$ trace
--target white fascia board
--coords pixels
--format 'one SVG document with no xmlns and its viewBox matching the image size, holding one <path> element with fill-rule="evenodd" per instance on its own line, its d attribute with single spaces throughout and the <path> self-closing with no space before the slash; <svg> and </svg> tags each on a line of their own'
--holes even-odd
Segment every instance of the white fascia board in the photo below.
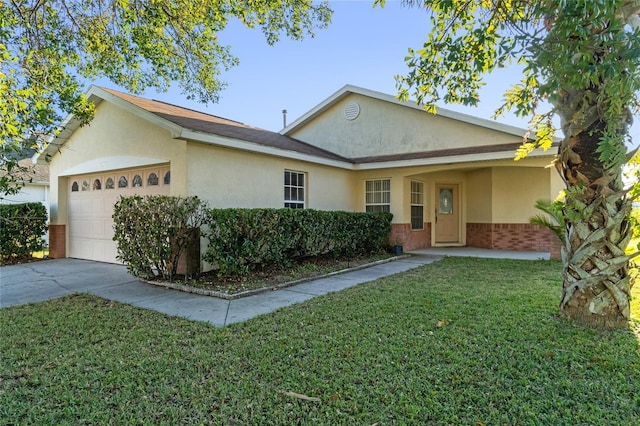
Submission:
<svg viewBox="0 0 640 426">
<path fill-rule="evenodd" d="M 92 85 L 87 95 L 94 95 L 119 107 L 141 118 L 170 132 L 172 137 L 177 139 L 180 135 L 183 129 L 182 127 L 131 103 L 119 97 L 101 89 Z"/>
<path fill-rule="evenodd" d="M 303 125 L 317 115 L 318 115 L 349 94 L 357 94 L 413 109 L 429 114 L 423 106 L 419 105 L 414 101 L 402 101 L 391 95 L 376 91 L 352 85 L 347 84 L 322 102 L 286 127 L 279 132 L 282 134 L 288 134 L 295 130 L 296 127 Z M 436 116 L 440 116 L 451 119 L 523 138 L 529 130 L 518 127 L 482 118 L 437 107 L 437 112 Z M 560 138 L 554 137 L 554 141 L 560 141 Z"/>
<path fill-rule="evenodd" d="M 32 162 L 35 164 L 47 165 L 51 156 L 52 158 L 66 142 L 73 133 L 80 125 L 79 121 L 70 113 L 63 121 L 60 125 L 60 133 L 56 136 L 49 136 L 46 148 L 40 153 L 36 153 L 32 158 Z"/>
<path fill-rule="evenodd" d="M 92 85 L 86 93 L 86 97 L 97 106 L 104 100 L 113 104 L 121 108 L 170 132 L 172 138 L 178 138 L 182 131 L 182 127 L 145 110 L 119 97 Z M 56 154 L 78 128 L 81 124 L 71 113 L 63 121 L 60 125 L 61 132 L 56 136 L 50 139 L 44 151 L 37 155 L 34 162 L 38 164 L 48 164 L 48 160 Z"/>
<path fill-rule="evenodd" d="M 353 164 L 348 162 L 337 161 L 289 150 L 281 149 L 255 143 L 229 138 L 213 134 L 208 134 L 187 130 L 183 130 L 181 137 L 183 139 L 205 143 L 223 147 L 241 150 L 284 158 L 303 161 L 307 162 L 350 170 L 353 170 Z"/>
<path fill-rule="evenodd" d="M 514 160 L 514 152 L 502 152 L 498 153 L 467 154 L 463 155 L 429 158 L 380 162 L 361 163 L 354 166 L 354 170 L 371 170 L 423 166 L 432 166 L 463 163 L 471 163 L 502 160 L 513 160 L 515 165 L 520 164 Z M 552 158 L 554 154 L 550 154 L 540 149 L 537 149 L 528 155 L 527 158 L 534 158 L 545 157 Z"/>
<path fill-rule="evenodd" d="M 305 123 L 314 117 L 330 107 L 336 102 L 350 93 L 354 92 L 357 86 L 345 85 L 326 99 L 290 124 L 279 132 L 285 136 L 299 126 Z"/>
</svg>

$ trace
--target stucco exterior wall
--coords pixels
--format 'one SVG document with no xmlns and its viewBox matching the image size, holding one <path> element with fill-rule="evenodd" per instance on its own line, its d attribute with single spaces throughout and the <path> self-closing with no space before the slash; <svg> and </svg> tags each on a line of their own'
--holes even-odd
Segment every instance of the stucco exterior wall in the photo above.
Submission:
<svg viewBox="0 0 640 426">
<path fill-rule="evenodd" d="M 516 136 L 472 125 L 456 120 L 357 94 L 350 94 L 316 117 L 309 123 L 291 133 L 291 136 L 349 158 L 408 153 L 507 143 L 517 143 L 520 139 Z M 346 105 L 355 101 L 361 109 L 357 119 L 347 120 L 344 113 Z"/>
<path fill-rule="evenodd" d="M 467 218 L 469 222 L 482 223 L 490 223 L 492 219 L 492 189 L 493 169 L 489 168 L 485 168 L 467 173 Z"/>
<path fill-rule="evenodd" d="M 534 206 L 537 199 L 549 199 L 550 189 L 550 176 L 549 169 L 520 167 L 503 167 L 493 169 L 492 192 L 493 196 L 492 207 L 492 223 L 529 223 L 529 219 L 536 213 Z"/>
<path fill-rule="evenodd" d="M 156 164 L 171 163 L 171 195 L 186 195 L 186 141 L 172 139 L 169 132 L 110 103 L 103 102 L 98 105 L 94 120 L 87 126 L 77 129 L 63 147 L 52 158 L 50 163 L 51 185 L 50 189 L 51 211 L 51 223 L 56 224 L 66 224 L 67 176 L 78 174 L 143 166 Z"/>
<path fill-rule="evenodd" d="M 306 173 L 306 207 L 321 210 L 356 210 L 356 200 L 353 196 L 354 180 L 353 174 L 347 171 L 300 161 L 256 154 L 248 152 L 196 143 L 188 143 L 188 193 L 207 201 L 213 207 L 232 207 L 255 208 L 261 207 L 280 208 L 284 207 L 284 171 L 288 170 Z"/>
</svg>

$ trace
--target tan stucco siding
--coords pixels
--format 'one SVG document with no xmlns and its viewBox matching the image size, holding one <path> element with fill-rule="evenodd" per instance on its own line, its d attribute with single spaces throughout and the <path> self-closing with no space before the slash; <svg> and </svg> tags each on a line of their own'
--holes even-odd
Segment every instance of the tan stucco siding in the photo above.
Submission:
<svg viewBox="0 0 640 426">
<path fill-rule="evenodd" d="M 491 168 L 485 168 L 467 173 L 467 221 L 475 223 L 491 223 L 492 219 L 492 184 L 493 174 Z"/>
<path fill-rule="evenodd" d="M 310 122 L 289 135 L 349 158 L 396 154 L 507 143 L 515 143 L 519 141 L 519 137 L 488 129 L 422 111 L 356 94 L 351 94 L 338 102 Z M 359 116 L 353 120 L 347 120 L 344 114 L 345 106 L 351 102 L 356 102 L 360 108 Z"/>
<path fill-rule="evenodd" d="M 492 218 L 493 223 L 529 223 L 529 219 L 537 213 L 534 205 L 537 199 L 548 199 L 550 191 L 550 176 L 549 169 L 539 168 L 513 167 L 505 167 L 493 169 L 493 177 L 492 192 L 493 196 L 492 209 L 493 213 Z"/>
<path fill-rule="evenodd" d="M 306 207 L 321 210 L 354 210 L 356 205 L 353 195 L 354 178 L 349 171 L 337 169 L 296 160 L 291 160 L 237 150 L 196 143 L 190 143 L 188 147 L 188 186 L 190 195 L 196 195 L 207 202 L 213 207 L 225 208 L 230 207 L 255 208 L 261 207 L 280 208 L 284 207 L 284 171 L 288 170 L 306 173 Z"/>
<path fill-rule="evenodd" d="M 52 177 L 51 182 L 51 204 L 52 224 L 66 224 L 67 216 L 67 176 L 71 175 L 167 163 L 171 163 L 171 195 L 186 195 L 186 141 L 173 139 L 168 131 L 110 103 L 103 102 L 98 105 L 95 117 L 89 125 L 77 129 L 70 138 L 52 158 L 50 164 L 50 173 Z"/>
</svg>

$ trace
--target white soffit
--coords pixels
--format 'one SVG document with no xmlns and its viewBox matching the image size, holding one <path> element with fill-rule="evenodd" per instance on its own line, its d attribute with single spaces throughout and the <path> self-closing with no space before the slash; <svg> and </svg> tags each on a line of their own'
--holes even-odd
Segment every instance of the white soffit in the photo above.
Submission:
<svg viewBox="0 0 640 426">
<path fill-rule="evenodd" d="M 519 165 L 520 162 L 514 161 L 515 151 L 511 152 L 506 151 L 497 153 L 480 153 L 448 156 L 429 158 L 400 160 L 377 162 L 360 163 L 353 166 L 353 170 L 371 170 L 393 168 L 425 166 L 483 162 L 501 160 L 513 160 L 514 165 Z M 537 148 L 526 157 L 529 158 L 553 158 L 554 155 Z M 527 161 L 525 159 L 519 161 Z"/>
</svg>

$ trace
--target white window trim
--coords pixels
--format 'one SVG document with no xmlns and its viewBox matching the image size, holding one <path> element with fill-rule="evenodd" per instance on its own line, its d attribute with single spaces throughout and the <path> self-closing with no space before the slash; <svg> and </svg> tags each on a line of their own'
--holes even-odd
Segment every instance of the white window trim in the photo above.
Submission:
<svg viewBox="0 0 640 426">
<path fill-rule="evenodd" d="M 296 204 L 301 205 L 303 209 L 307 208 L 307 189 L 308 177 L 307 172 L 297 170 L 285 169 L 283 176 L 286 176 L 286 173 L 293 173 L 303 176 L 304 181 L 302 186 L 298 185 L 291 185 L 284 184 L 282 188 L 293 188 L 298 189 L 302 188 L 303 192 L 303 200 L 293 200 L 284 198 L 284 208 L 293 208 L 286 204 Z"/>
<path fill-rule="evenodd" d="M 424 204 L 425 194 L 424 189 L 425 185 L 423 181 L 415 180 L 410 180 L 410 209 L 411 231 L 420 231 L 424 230 Z M 422 207 L 422 222 L 420 228 L 413 228 L 413 217 L 412 213 L 413 207 Z M 418 204 L 413 202 L 413 195 L 418 193 L 413 191 L 413 183 L 417 183 L 421 185 L 421 191 L 420 195 L 422 199 L 422 203 Z"/>
<path fill-rule="evenodd" d="M 392 200 L 391 193 L 391 178 L 386 177 L 384 178 L 373 178 L 364 180 L 364 210 L 366 213 L 368 206 L 388 206 L 388 211 L 391 212 L 391 204 Z M 376 203 L 367 203 L 367 183 L 376 181 L 388 181 L 389 187 L 388 194 L 389 192 L 389 198 L 388 202 Z M 382 193 L 387 191 L 381 191 Z M 372 192 L 373 193 L 376 191 Z"/>
</svg>

